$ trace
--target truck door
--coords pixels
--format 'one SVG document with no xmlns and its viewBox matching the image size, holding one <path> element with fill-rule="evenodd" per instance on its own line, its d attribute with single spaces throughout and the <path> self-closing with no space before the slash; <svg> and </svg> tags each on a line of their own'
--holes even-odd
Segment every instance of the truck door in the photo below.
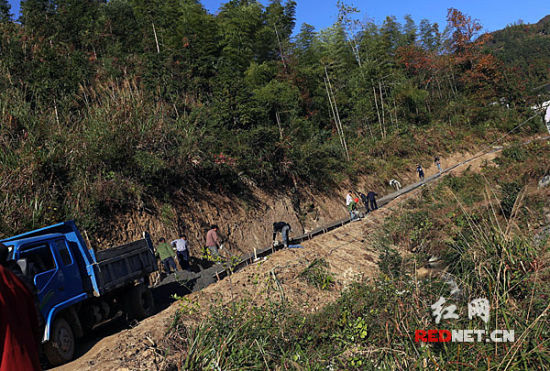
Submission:
<svg viewBox="0 0 550 371">
<path fill-rule="evenodd" d="M 77 263 L 69 250 L 65 240 L 60 238 L 55 240 L 45 241 L 35 245 L 25 246 L 20 250 L 19 257 L 27 259 L 28 269 L 27 267 L 28 275 L 33 281 L 36 288 L 42 315 L 46 318 L 52 307 L 69 299 L 83 292 L 82 287 L 82 283 Z"/>
<path fill-rule="evenodd" d="M 59 269 L 60 280 L 58 281 L 63 285 L 59 288 L 65 293 L 64 296 L 70 298 L 80 294 L 83 292 L 82 280 L 80 274 L 79 268 L 75 257 L 68 247 L 66 240 L 62 238 L 54 240 L 53 245 L 54 249 L 57 254 L 57 258 Z"/>
<path fill-rule="evenodd" d="M 23 258 L 27 259 L 27 274 L 33 281 L 36 288 L 38 297 L 40 304 L 40 311 L 45 319 L 53 306 L 63 300 L 63 296 L 58 289 L 60 285 L 59 269 L 49 242 L 42 242 L 36 245 L 24 246 L 19 252 L 19 258 Z"/>
</svg>

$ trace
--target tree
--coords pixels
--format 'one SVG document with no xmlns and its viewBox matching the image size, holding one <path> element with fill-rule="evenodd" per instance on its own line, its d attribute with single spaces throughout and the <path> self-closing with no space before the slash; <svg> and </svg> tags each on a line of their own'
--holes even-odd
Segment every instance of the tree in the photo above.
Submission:
<svg viewBox="0 0 550 371">
<path fill-rule="evenodd" d="M 400 46 L 402 42 L 401 25 L 397 21 L 395 16 L 387 16 L 380 30 L 380 32 L 385 43 L 387 48 L 392 52 L 396 50 Z"/>
<path fill-rule="evenodd" d="M 25 27 L 26 32 L 32 35 L 43 37 L 51 37 L 55 32 L 55 27 L 52 27 L 52 23 L 54 19 L 55 11 L 55 0 L 21 0 L 21 14 L 20 21 Z"/>
<path fill-rule="evenodd" d="M 125 0 L 110 0 L 105 5 L 100 8 L 101 12 L 101 28 L 97 31 L 103 35 L 101 44 L 103 51 L 108 58 L 125 58 L 130 54 L 143 52 L 143 35 L 137 20 L 134 9 L 129 1 Z"/>
<path fill-rule="evenodd" d="M 298 34 L 295 39 L 295 51 L 300 54 L 304 54 L 313 47 L 316 35 L 314 26 L 306 23 L 303 23 Z"/>
<path fill-rule="evenodd" d="M 11 6 L 8 1 L 9 0 L 0 0 L 0 22 L 7 22 L 12 21 L 13 16 L 10 11 L 11 11 Z"/>
<path fill-rule="evenodd" d="M 55 13 L 51 27 L 56 29 L 55 39 L 59 42 L 67 43 L 80 50 L 85 50 L 92 51 L 97 44 L 98 34 L 97 29 L 97 25 L 99 14 L 99 6 L 107 0 L 55 0 Z"/>
<path fill-rule="evenodd" d="M 459 53 L 464 51 L 468 44 L 472 42 L 474 38 L 482 28 L 482 27 L 478 20 L 464 14 L 460 11 L 454 8 L 448 8 L 447 20 L 453 31 L 452 36 L 452 45 L 453 51 Z"/>
<path fill-rule="evenodd" d="M 285 57 L 286 52 L 285 51 L 288 47 L 291 34 L 295 24 L 295 12 L 296 4 L 293 0 L 287 1 L 284 7 L 279 0 L 272 0 L 266 8 L 266 22 L 269 29 L 273 31 L 271 37 L 268 32 L 264 33 L 266 37 L 274 39 L 276 48 L 279 52 L 279 56 L 286 73 L 287 71 L 287 63 Z M 269 48 L 270 41 L 267 41 L 265 45 Z"/>
<path fill-rule="evenodd" d="M 412 45 L 416 44 L 417 34 L 417 28 L 414 21 L 411 16 L 412 15 L 405 15 L 404 20 L 405 18 L 405 24 L 403 27 L 405 42 L 406 45 Z"/>
<path fill-rule="evenodd" d="M 423 48 L 429 51 L 438 52 L 442 45 L 441 34 L 439 31 L 439 26 L 436 22 L 432 24 L 428 19 L 422 19 L 420 23 L 420 29 L 419 27 L 420 35 L 420 41 Z"/>
</svg>

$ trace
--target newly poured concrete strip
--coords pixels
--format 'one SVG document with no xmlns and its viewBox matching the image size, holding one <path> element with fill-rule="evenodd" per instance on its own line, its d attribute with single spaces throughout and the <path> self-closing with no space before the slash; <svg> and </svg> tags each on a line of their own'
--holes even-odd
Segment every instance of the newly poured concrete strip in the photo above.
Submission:
<svg viewBox="0 0 550 371">
<path fill-rule="evenodd" d="M 485 155 L 498 152 L 503 150 L 504 146 L 495 146 L 489 150 L 480 153 L 468 159 L 458 163 L 435 174 L 426 178 L 422 181 L 408 185 L 397 191 L 389 194 L 377 200 L 378 207 L 383 207 L 391 201 L 405 194 L 409 193 L 426 184 L 432 183 L 443 175 L 448 173 L 460 166 L 467 164 Z M 252 252 L 241 257 L 240 261 L 229 269 L 218 266 L 214 266 L 214 273 L 212 277 L 218 280 L 224 278 L 229 273 L 233 273 L 255 262 L 257 258 L 264 257 L 273 253 L 283 246 L 275 248 L 269 247 L 256 251 L 256 255 Z M 345 218 L 333 222 L 327 225 L 315 229 L 305 234 L 292 238 L 290 244 L 297 244 L 310 239 L 318 235 L 323 234 L 340 227 L 351 222 L 351 218 Z M 526 145 L 534 141 L 546 140 L 550 139 L 550 135 L 539 138 L 531 139 L 522 143 L 522 145 Z M 359 208 L 359 210 L 364 210 L 364 208 Z"/>
</svg>

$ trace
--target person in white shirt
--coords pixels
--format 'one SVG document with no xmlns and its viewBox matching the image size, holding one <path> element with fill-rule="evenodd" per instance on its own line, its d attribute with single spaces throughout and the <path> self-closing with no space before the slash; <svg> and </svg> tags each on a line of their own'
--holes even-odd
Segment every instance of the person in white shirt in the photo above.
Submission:
<svg viewBox="0 0 550 371">
<path fill-rule="evenodd" d="M 389 185 L 393 187 L 395 190 L 399 191 L 401 188 L 401 184 L 398 180 L 394 179 L 392 179 L 389 181 Z"/>
<path fill-rule="evenodd" d="M 176 254 L 181 268 L 186 270 L 190 270 L 189 263 L 189 244 L 187 238 L 185 234 L 181 234 L 179 239 L 177 239 L 171 242 L 171 246 L 176 250 Z"/>
<path fill-rule="evenodd" d="M 346 197 L 346 205 L 350 214 L 350 219 L 352 220 L 356 218 L 355 211 L 356 207 L 355 202 L 352 195 L 352 191 L 349 191 Z"/>
<path fill-rule="evenodd" d="M 346 206 L 348 206 L 353 202 L 352 191 L 349 191 L 346 197 Z"/>
</svg>

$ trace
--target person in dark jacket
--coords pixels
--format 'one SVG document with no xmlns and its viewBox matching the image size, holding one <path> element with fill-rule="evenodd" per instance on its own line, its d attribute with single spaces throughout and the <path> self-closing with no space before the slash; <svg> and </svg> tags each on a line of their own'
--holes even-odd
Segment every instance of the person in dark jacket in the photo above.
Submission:
<svg viewBox="0 0 550 371">
<path fill-rule="evenodd" d="M 378 209 L 377 203 L 376 202 L 376 198 L 377 194 L 375 192 L 371 191 L 367 193 L 367 198 L 370 203 L 370 209 L 373 211 Z"/>
<path fill-rule="evenodd" d="M 424 172 L 422 166 L 419 164 L 418 163 L 416 170 L 419 176 L 419 178 L 422 182 L 424 179 Z"/>
<path fill-rule="evenodd" d="M 360 193 L 360 197 L 365 207 L 367 214 L 370 211 L 369 206 L 368 198 L 367 197 L 364 193 Z"/>
<path fill-rule="evenodd" d="M 0 360 L 0 371 L 23 370 L 41 370 L 38 353 L 39 341 L 39 323 L 33 295 L 25 283 L 20 279 L 7 267 L 8 263 L 7 259 L 8 251 L 6 246 L 0 244 Z"/>
<path fill-rule="evenodd" d="M 288 247 L 289 243 L 289 233 L 291 229 L 291 227 L 288 223 L 281 221 L 282 222 L 277 222 L 273 223 L 273 243 L 275 243 L 276 239 L 276 235 L 279 231 L 281 234 L 283 239 L 283 243 L 285 247 Z"/>
</svg>

